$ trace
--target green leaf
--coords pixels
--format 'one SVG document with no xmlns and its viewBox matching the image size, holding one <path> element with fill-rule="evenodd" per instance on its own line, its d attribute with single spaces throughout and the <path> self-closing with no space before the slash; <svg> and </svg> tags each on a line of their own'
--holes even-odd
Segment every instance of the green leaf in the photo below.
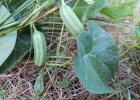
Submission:
<svg viewBox="0 0 140 100">
<path fill-rule="evenodd" d="M 74 67 L 76 74 L 80 80 L 81 82 L 87 90 L 88 91 L 92 93 L 100 94 L 107 93 L 111 93 L 115 91 L 109 89 L 108 85 L 110 81 L 110 80 L 118 68 L 119 61 L 119 57 L 117 47 L 115 42 L 111 36 L 105 31 L 96 23 L 92 21 L 89 21 L 88 24 L 88 32 L 83 32 L 79 35 L 78 40 L 78 54 L 75 56 L 74 61 Z"/>
<path fill-rule="evenodd" d="M 29 52 L 31 43 L 30 28 L 29 26 L 28 26 L 24 28 L 19 34 L 17 38 L 16 44 L 13 51 L 12 52 L 8 58 L 9 59 L 5 59 L 7 60 L 1 65 L 0 70 L 0 74 L 1 74 L 7 71 L 11 68 L 14 67 L 17 62 L 18 62 Z M 40 26 L 36 26 L 37 29 L 43 33 L 44 33 L 41 27 Z"/>
<path fill-rule="evenodd" d="M 58 85 L 59 88 L 64 88 L 68 87 L 69 83 L 68 78 L 66 77 L 64 77 L 62 83 L 61 81 Z"/>
<path fill-rule="evenodd" d="M 115 20 L 121 20 L 128 16 L 133 16 L 133 11 L 134 13 L 133 7 L 129 6 L 131 5 L 126 5 L 124 4 L 122 5 L 121 5 L 113 7 L 107 7 L 103 8 L 100 12 L 105 15 Z"/>
<path fill-rule="evenodd" d="M 14 65 L 22 59 L 25 55 L 26 54 L 29 52 L 30 48 L 30 32 L 29 28 L 26 28 L 22 30 L 22 32 L 18 35 L 15 47 L 14 49 L 8 58 L 9 59 L 5 59 L 7 60 L 1 65 L 0 70 L 0 74 L 1 74 L 7 71 L 11 68 L 15 66 Z"/>
<path fill-rule="evenodd" d="M 8 57 L 12 51 L 15 45 L 16 40 L 17 36 L 17 31 L 13 31 L 15 32 L 12 32 L 6 35 L 0 37 L 0 69 L 1 67 L 1 66 L 3 63 Z M 10 17 L 10 15 L 9 11 L 4 7 L 6 6 L 1 5 L 0 8 L 0 23 L 2 23 L 9 15 Z M 8 19 L 4 24 L 7 24 L 14 21 L 14 19 L 12 18 Z"/>
<path fill-rule="evenodd" d="M 20 13 L 17 13 L 14 17 L 15 20 L 19 20 L 23 18 L 22 17 Z M 12 13 L 16 10 L 14 7 L 10 6 L 7 8 L 9 8 L 9 12 Z"/>
<path fill-rule="evenodd" d="M 26 1 L 21 5 L 9 16 L 4 19 L 6 20 L 3 20 L 4 22 L 8 20 L 9 18 L 13 17 L 18 14 L 23 10 L 32 4 L 35 0 L 28 0 Z"/>
<path fill-rule="evenodd" d="M 90 18 L 97 14 L 98 13 L 99 13 L 102 8 L 107 4 L 108 4 L 107 0 L 94 0 L 95 2 L 91 5 L 89 5 L 82 0 L 80 0 L 76 7 L 75 7 L 74 11 L 79 19 L 83 21 L 85 21 Z M 78 0 L 74 0 L 67 5 L 70 5 L 72 8 L 73 6 L 71 5 L 74 5 L 77 1 Z"/>
<path fill-rule="evenodd" d="M 89 18 L 93 17 L 94 15 L 98 14 L 103 7 L 108 4 L 107 0 L 94 0 L 95 2 L 91 5 L 88 6 L 85 10 L 82 17 L 82 21 L 85 21 Z M 82 10 L 82 9 L 81 8 L 81 10 Z"/>
</svg>

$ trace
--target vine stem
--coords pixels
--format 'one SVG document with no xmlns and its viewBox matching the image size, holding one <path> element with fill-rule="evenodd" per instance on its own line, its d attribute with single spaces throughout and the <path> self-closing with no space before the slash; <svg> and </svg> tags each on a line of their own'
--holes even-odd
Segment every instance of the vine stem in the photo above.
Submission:
<svg viewBox="0 0 140 100">
<path fill-rule="evenodd" d="M 71 58 L 66 62 L 62 64 L 54 63 L 56 64 L 50 63 L 46 63 L 46 65 L 51 66 L 57 66 L 61 67 L 66 65 L 70 63 L 72 61 L 73 57 Z"/>
<path fill-rule="evenodd" d="M 93 20 L 102 21 L 114 24 L 117 24 L 123 26 L 127 26 L 133 28 L 135 28 L 135 25 L 130 25 L 129 23 L 125 23 L 116 21 L 103 19 L 99 18 L 91 18 L 88 20 Z"/>
</svg>

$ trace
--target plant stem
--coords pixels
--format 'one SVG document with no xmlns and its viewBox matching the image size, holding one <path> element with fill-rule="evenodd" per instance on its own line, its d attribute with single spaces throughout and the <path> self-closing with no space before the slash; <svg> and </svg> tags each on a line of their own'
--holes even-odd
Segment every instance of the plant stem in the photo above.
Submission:
<svg viewBox="0 0 140 100">
<path fill-rule="evenodd" d="M 107 22 L 110 23 L 119 25 L 123 26 L 127 26 L 133 28 L 135 28 L 135 25 L 131 25 L 128 23 L 121 22 L 117 21 L 110 20 L 98 18 L 90 18 L 90 20 L 94 20 Z"/>
<path fill-rule="evenodd" d="M 66 62 L 62 64 L 55 63 L 55 64 L 50 63 L 46 63 L 46 65 L 51 66 L 57 66 L 61 67 L 66 65 L 70 63 L 72 61 L 73 57 L 71 58 Z"/>
</svg>

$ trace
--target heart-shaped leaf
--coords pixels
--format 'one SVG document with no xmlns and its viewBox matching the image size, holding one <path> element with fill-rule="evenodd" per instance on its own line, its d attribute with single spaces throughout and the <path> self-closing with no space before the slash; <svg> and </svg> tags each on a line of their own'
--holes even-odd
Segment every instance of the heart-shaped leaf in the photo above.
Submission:
<svg viewBox="0 0 140 100">
<path fill-rule="evenodd" d="M 69 83 L 68 78 L 66 77 L 64 77 L 62 83 L 61 81 L 58 85 L 58 87 L 63 88 L 64 88 L 68 87 Z"/>
<path fill-rule="evenodd" d="M 96 23 L 92 21 L 89 21 L 88 24 L 88 32 L 83 32 L 79 35 L 78 40 L 78 53 L 74 59 L 74 67 L 76 74 L 84 86 L 89 92 L 99 94 L 107 93 L 111 93 L 114 91 L 109 89 L 108 85 L 110 81 L 110 80 L 116 71 L 118 67 L 119 61 L 119 57 L 117 47 L 115 42 L 111 36 L 105 31 Z"/>
</svg>

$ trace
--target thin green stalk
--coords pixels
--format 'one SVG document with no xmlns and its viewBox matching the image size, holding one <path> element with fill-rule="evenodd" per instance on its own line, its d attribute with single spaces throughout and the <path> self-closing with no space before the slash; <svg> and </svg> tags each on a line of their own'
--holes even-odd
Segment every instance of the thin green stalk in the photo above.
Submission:
<svg viewBox="0 0 140 100">
<path fill-rule="evenodd" d="M 30 24 L 30 23 L 34 23 L 35 21 L 47 15 L 42 15 L 44 16 L 38 17 L 38 18 L 28 22 L 23 25 L 16 25 L 15 28 L 9 29 L 3 32 L 0 32 L 0 36 L 2 36 L 4 34 L 8 34 L 14 31 L 26 26 Z M 56 10 L 57 9 L 59 9 L 55 7 L 53 8 L 50 10 L 49 10 L 47 14 L 48 14 Z M 54 10 L 54 8 L 55 8 L 55 9 Z M 10 26 L 9 25 L 9 27 L 10 27 Z"/>
<path fill-rule="evenodd" d="M 49 0 L 37 8 L 36 6 L 37 10 L 36 8 L 24 21 L 20 24 L 22 25 L 29 19 L 33 16 L 37 15 L 38 16 L 41 10 L 42 10 L 48 6 L 49 6 L 55 1 L 53 0 Z"/>
<path fill-rule="evenodd" d="M 40 8 L 40 4 L 38 0 L 36 0 L 38 8 L 39 6 Z"/>
<path fill-rule="evenodd" d="M 77 1 L 72 9 L 74 10 L 74 9 L 79 2 L 79 0 L 77 0 Z"/>
<path fill-rule="evenodd" d="M 66 65 L 70 63 L 72 61 L 73 57 L 66 62 L 62 64 L 52 63 L 45 63 L 49 66 L 57 66 L 61 67 Z"/>
<path fill-rule="evenodd" d="M 16 26 L 7 30 L 5 30 L 0 32 L 0 37 L 4 35 L 9 34 L 12 32 L 21 28 L 20 26 Z"/>
<path fill-rule="evenodd" d="M 74 57 L 70 56 L 48 56 L 48 58 L 57 58 L 70 59 Z"/>
<path fill-rule="evenodd" d="M 54 36 L 54 25 L 55 23 L 53 23 L 53 29 L 52 30 L 51 38 L 50 39 L 51 42 L 50 43 L 49 47 L 48 47 L 48 55 L 50 53 L 51 50 L 50 49 L 54 42 L 53 40 L 53 36 Z M 55 17 L 55 14 L 54 14 L 53 19 Z M 47 57 L 47 60 L 48 60 L 48 57 Z M 54 12 L 55 13 L 55 12 Z M 55 20 L 54 21 L 55 21 Z"/>
<path fill-rule="evenodd" d="M 23 20 L 19 20 L 14 22 L 1 26 L 0 29 L 1 30 L 6 29 L 14 26 L 18 26 L 22 21 Z"/>
<path fill-rule="evenodd" d="M 135 25 L 132 25 L 128 23 L 119 22 L 117 21 L 109 20 L 98 18 L 91 18 L 88 20 L 94 20 L 107 22 L 112 24 L 116 24 L 120 26 L 126 27 L 127 26 L 133 28 L 135 28 Z"/>
<path fill-rule="evenodd" d="M 8 9 L 8 6 L 6 0 L 4 0 L 4 3 L 7 9 Z"/>
<path fill-rule="evenodd" d="M 19 24 L 15 26 L 15 28 L 7 30 L 3 32 L 0 32 L 0 36 L 2 36 L 4 34 L 9 34 L 9 33 L 19 29 L 28 25 L 31 23 L 33 23 L 38 20 L 41 19 L 41 18 L 46 16 L 59 8 L 59 6 L 57 6 L 49 10 L 43 15 L 35 19 L 28 22 L 23 25 L 20 26 L 20 24 L 19 26 L 20 22 Z M 2 23 L 0 24 L 4 24 L 3 23 L 14 15 L 16 14 L 16 12 L 11 15 Z M 24 9 L 17 9 L 17 12 L 19 12 Z M 5 27 L 8 28 L 11 26 L 9 25 L 7 26 Z M 12 22 L 11 25 L 12 26 L 13 26 Z M 31 2 L 32 3 L 34 0 Z M 13 23 L 16 24 L 18 23 Z M 71 2 L 70 0 L 69 2 Z M 3 29 L 2 27 L 1 29 Z M 68 3 L 68 2 L 67 1 L 67 3 Z M 21 22 L 22 22 L 22 21 L 21 20 Z"/>
<path fill-rule="evenodd" d="M 35 22 L 40 25 L 44 25 L 49 24 L 50 25 L 51 24 L 55 24 L 62 25 L 64 23 L 60 22 L 46 22 L 48 21 L 44 22 L 45 21 L 41 22 Z"/>
<path fill-rule="evenodd" d="M 62 44 L 62 36 L 64 28 L 64 24 L 63 23 L 60 35 L 59 39 L 60 38 L 57 48 L 56 53 L 57 56 L 59 56 L 61 44 Z"/>
<path fill-rule="evenodd" d="M 52 27 L 50 26 L 42 26 L 40 27 L 44 30 L 61 30 L 60 27 L 56 27 L 55 25 L 54 29 L 52 25 Z M 64 30 L 66 30 L 65 28 Z"/>
</svg>

